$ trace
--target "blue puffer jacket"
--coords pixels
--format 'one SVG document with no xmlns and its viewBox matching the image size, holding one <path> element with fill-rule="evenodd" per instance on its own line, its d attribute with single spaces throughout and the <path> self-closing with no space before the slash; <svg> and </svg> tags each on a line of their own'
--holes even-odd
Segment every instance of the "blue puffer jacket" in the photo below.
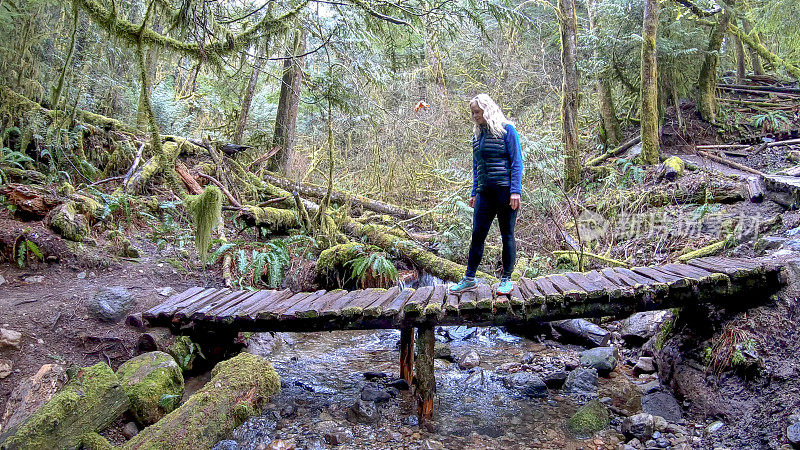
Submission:
<svg viewBox="0 0 800 450">
<path fill-rule="evenodd" d="M 477 138 L 473 137 L 473 184 L 471 196 L 475 196 L 477 192 L 481 191 L 487 186 L 510 187 L 510 193 L 521 193 L 522 163 L 522 156 L 518 133 L 512 124 L 505 124 L 506 135 L 502 137 L 497 137 L 491 134 L 485 124 L 481 129 L 481 135 Z"/>
</svg>

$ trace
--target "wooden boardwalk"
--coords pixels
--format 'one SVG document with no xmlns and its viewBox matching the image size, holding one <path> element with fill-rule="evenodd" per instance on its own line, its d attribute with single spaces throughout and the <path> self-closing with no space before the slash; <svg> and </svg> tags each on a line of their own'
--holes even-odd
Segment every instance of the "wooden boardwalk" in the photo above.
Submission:
<svg viewBox="0 0 800 450">
<path fill-rule="evenodd" d="M 396 287 L 390 289 L 338 290 L 295 293 L 285 290 L 238 291 L 227 289 L 194 287 L 174 296 L 142 314 L 150 326 L 169 326 L 175 329 L 191 327 L 198 330 L 263 331 L 320 331 L 342 329 L 408 328 L 425 324 L 456 325 L 502 325 L 580 317 L 617 316 L 622 317 L 640 311 L 685 306 L 694 302 L 723 303 L 745 299 L 755 294 L 764 301 L 781 286 L 780 265 L 766 261 L 731 258 L 708 257 L 693 260 L 686 264 L 669 264 L 652 267 L 616 268 L 549 275 L 517 282 L 511 295 L 493 296 L 491 287 L 485 284 L 461 295 L 448 294 L 446 285 L 401 290 Z"/>
</svg>

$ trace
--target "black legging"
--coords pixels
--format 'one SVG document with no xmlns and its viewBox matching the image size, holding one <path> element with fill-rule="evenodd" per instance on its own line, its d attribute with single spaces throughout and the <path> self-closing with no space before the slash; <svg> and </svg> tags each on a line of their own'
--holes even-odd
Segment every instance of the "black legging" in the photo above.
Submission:
<svg viewBox="0 0 800 450">
<path fill-rule="evenodd" d="M 516 253 L 514 234 L 514 228 L 517 214 L 517 210 L 512 209 L 509 204 L 510 200 L 510 187 L 501 187 L 485 186 L 482 191 L 477 193 L 474 209 L 474 218 L 471 242 L 466 273 L 466 277 L 474 277 L 483 255 L 484 249 L 484 243 L 493 220 L 497 216 L 503 244 L 502 253 L 503 277 L 510 277 L 513 271 Z"/>
</svg>

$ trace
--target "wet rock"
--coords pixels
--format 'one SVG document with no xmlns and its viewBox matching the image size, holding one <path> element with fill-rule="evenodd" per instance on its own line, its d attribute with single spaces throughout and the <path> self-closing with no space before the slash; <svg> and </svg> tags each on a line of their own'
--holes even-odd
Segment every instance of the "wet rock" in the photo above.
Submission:
<svg viewBox="0 0 800 450">
<path fill-rule="evenodd" d="M 659 390 L 649 394 L 645 394 L 642 398 L 642 411 L 649 414 L 662 417 L 667 420 L 673 422 L 679 422 L 682 418 L 682 410 L 679 404 L 675 398 L 670 392 Z"/>
<path fill-rule="evenodd" d="M 175 290 L 170 286 L 166 286 L 157 290 L 158 294 L 165 297 L 169 297 L 175 294 Z"/>
<path fill-rule="evenodd" d="M 548 389 L 546 384 L 540 377 L 529 372 L 517 372 L 504 378 L 504 383 L 507 388 L 520 391 L 529 397 L 538 398 L 543 398 L 548 396 Z"/>
<path fill-rule="evenodd" d="M 635 438 L 641 441 L 646 441 L 651 439 L 655 429 L 655 422 L 653 417 L 651 414 L 641 413 L 626 418 L 622 423 L 621 430 L 624 435 L 630 438 Z"/>
<path fill-rule="evenodd" d="M 624 320 L 620 331 L 622 336 L 628 344 L 636 345 L 640 345 L 656 334 L 661 324 L 673 318 L 672 312 L 668 310 L 656 311 L 639 312 Z"/>
<path fill-rule="evenodd" d="M 443 444 L 441 442 L 431 439 L 427 439 L 422 442 L 421 448 L 427 450 L 439 450 L 444 448 Z"/>
<path fill-rule="evenodd" d="M 478 366 L 480 363 L 480 357 L 477 352 L 473 349 L 464 354 L 459 361 L 459 368 L 463 370 L 468 370 Z"/>
<path fill-rule="evenodd" d="M 121 432 L 126 439 L 130 439 L 136 435 L 139 431 L 138 427 L 135 422 L 127 422 L 123 427 Z M 238 446 L 232 448 L 238 448 Z M 227 446 L 222 448 L 228 448 Z M 224 440 L 220 442 L 225 442 Z M 234 442 L 236 441 L 231 441 Z"/>
<path fill-rule="evenodd" d="M 800 448 L 800 421 L 787 427 L 786 431 L 787 439 L 795 449 Z"/>
<path fill-rule="evenodd" d="M 408 383 L 404 379 L 400 378 L 387 383 L 387 387 L 391 387 L 400 390 L 408 390 L 410 387 Z"/>
<path fill-rule="evenodd" d="M 324 437 L 326 443 L 330 445 L 337 445 L 346 444 L 352 442 L 354 435 L 353 431 L 347 428 L 338 427 L 325 433 L 323 437 Z"/>
<path fill-rule="evenodd" d="M 657 391 L 661 389 L 660 381 L 655 380 L 639 385 L 637 385 L 637 389 L 643 394 L 649 394 Z"/>
<path fill-rule="evenodd" d="M 580 359 L 581 363 L 584 367 L 596 369 L 599 374 L 604 375 L 608 375 L 616 366 L 618 359 L 616 353 L 616 349 L 613 347 L 597 347 L 580 353 Z"/>
<path fill-rule="evenodd" d="M 13 330 L 4 329 L 0 329 L 0 348 L 5 347 L 9 347 L 13 348 L 18 349 L 20 346 L 22 335 L 21 333 Z"/>
<path fill-rule="evenodd" d="M 608 381 L 603 383 L 598 390 L 598 395 L 602 397 L 606 396 L 610 398 L 612 406 L 624 411 L 626 416 L 638 413 L 642 411 L 641 395 L 637 389 L 635 384 L 624 375 L 617 372 L 612 372 Z"/>
<path fill-rule="evenodd" d="M 568 428 L 576 437 L 589 437 L 608 426 L 610 419 L 608 411 L 602 403 L 596 400 L 593 400 L 580 408 L 568 421 Z"/>
<path fill-rule="evenodd" d="M 370 381 L 378 379 L 384 379 L 388 377 L 388 374 L 381 372 L 371 372 L 367 371 L 369 372 L 364 372 L 363 375 L 364 376 L 366 380 Z"/>
<path fill-rule="evenodd" d="M 578 368 L 569 373 L 564 386 L 565 393 L 575 395 L 589 397 L 593 397 L 597 395 L 598 381 L 598 375 L 597 370 L 592 368 L 586 369 L 582 368 Z"/>
<path fill-rule="evenodd" d="M 380 414 L 374 402 L 370 402 L 359 399 L 348 409 L 346 415 L 348 421 L 356 423 L 376 423 L 380 418 Z"/>
<path fill-rule="evenodd" d="M 608 331 L 591 322 L 584 319 L 571 319 L 569 320 L 550 322 L 554 329 L 569 339 L 566 340 L 582 343 L 592 347 L 605 346 L 610 342 L 611 335 Z"/>
<path fill-rule="evenodd" d="M 548 374 L 544 376 L 544 381 L 548 388 L 553 389 L 559 389 L 563 387 L 566 380 L 568 376 L 567 372 L 563 371 L 556 371 Z"/>
<path fill-rule="evenodd" d="M 450 345 L 440 342 L 436 342 L 434 346 L 434 359 L 441 359 L 453 362 L 453 358 L 451 350 Z"/>
<path fill-rule="evenodd" d="M 716 421 L 708 425 L 705 429 L 705 433 L 708 435 L 714 434 L 722 428 L 724 427 L 724 423 L 720 421 Z"/>
<path fill-rule="evenodd" d="M 94 296 L 89 299 L 87 307 L 91 316 L 101 321 L 114 323 L 119 321 L 127 315 L 129 311 L 135 303 L 135 299 L 131 293 L 125 288 L 120 285 L 115 287 L 105 287 L 100 289 Z"/>
<path fill-rule="evenodd" d="M 382 403 L 387 402 L 391 399 L 392 395 L 388 392 L 375 386 L 369 385 L 365 385 L 361 392 L 361 399 L 368 402 Z"/>
<path fill-rule="evenodd" d="M 634 368 L 634 373 L 639 374 L 645 374 L 654 373 L 656 370 L 654 362 L 654 358 L 650 357 L 643 357 L 645 356 L 639 358 Z"/>
<path fill-rule="evenodd" d="M 11 360 L 3 358 L 0 358 L 0 379 L 3 379 L 7 377 L 11 374 L 13 367 Z"/>
</svg>

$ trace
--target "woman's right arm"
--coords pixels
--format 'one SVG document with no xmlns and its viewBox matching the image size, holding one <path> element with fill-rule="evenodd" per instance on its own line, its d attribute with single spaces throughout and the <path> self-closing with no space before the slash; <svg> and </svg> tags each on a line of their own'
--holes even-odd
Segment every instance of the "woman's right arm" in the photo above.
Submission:
<svg viewBox="0 0 800 450">
<path fill-rule="evenodd" d="M 477 190 L 477 162 L 473 153 L 473 161 L 472 168 L 473 180 L 470 198 L 470 207 L 474 207 L 474 200 L 476 196 Z"/>
</svg>

